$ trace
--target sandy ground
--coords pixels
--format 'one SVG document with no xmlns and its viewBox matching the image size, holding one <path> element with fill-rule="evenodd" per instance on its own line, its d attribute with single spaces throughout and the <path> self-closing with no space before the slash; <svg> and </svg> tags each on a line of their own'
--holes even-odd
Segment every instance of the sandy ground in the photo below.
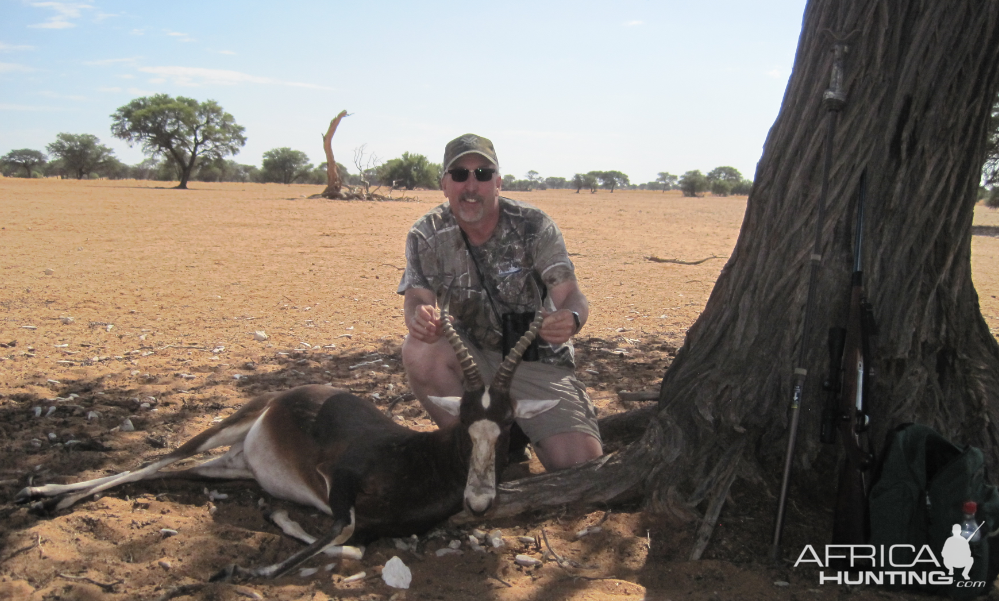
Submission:
<svg viewBox="0 0 999 601">
<path fill-rule="evenodd" d="M 233 562 L 254 566 L 279 559 L 299 547 L 265 519 L 257 501 L 266 496 L 252 483 L 157 482 L 129 485 L 51 518 L 38 518 L 10 501 L 27 483 L 69 482 L 134 468 L 197 433 L 259 392 L 318 382 L 349 388 L 385 410 L 408 390 L 398 357 L 404 330 L 397 287 L 404 261 L 403 240 L 412 222 L 444 197 L 438 192 L 419 192 L 400 202 L 345 202 L 307 199 L 319 186 L 192 183 L 193 190 L 174 191 L 157 182 L 28 180 L 0 178 L 0 517 L 0 600 L 13 599 L 341 599 L 834 599 L 847 589 L 818 583 L 815 572 L 766 562 L 772 507 L 741 501 L 753 497 L 737 483 L 704 561 L 686 562 L 697 524 L 677 523 L 624 508 L 609 514 L 565 511 L 480 524 L 481 530 L 501 529 L 506 546 L 479 554 L 463 544 L 462 553 L 438 557 L 434 551 L 467 537 L 469 529 L 445 526 L 420 540 L 417 550 L 399 550 L 391 539 L 373 543 L 360 561 L 313 559 L 317 574 L 241 584 L 203 584 L 215 571 Z M 508 194 L 540 206 L 560 224 L 593 313 L 578 341 L 579 371 L 603 415 L 643 404 L 619 400 L 618 392 L 654 390 L 704 303 L 739 234 L 746 198 L 682 199 L 677 193 L 552 191 Z M 999 331 L 999 213 L 978 207 L 972 265 L 984 315 L 994 333 Z M 377 576 L 382 565 L 396 554 L 414 571 L 410 590 L 391 589 Z M 390 410 L 413 429 L 433 427 L 416 402 L 403 400 Z M 513 562 L 518 553 L 541 559 L 547 546 L 583 567 L 560 567 L 554 560 L 529 569 Z M 326 518 L 292 504 L 266 499 L 274 507 L 285 507 L 311 532 L 322 531 Z M 904 594 L 864 587 L 850 589 L 851 599 L 910 598 Z M 717 256 L 694 266 L 650 261 L 648 257 L 689 261 Z M 506 477 L 542 471 L 536 460 Z M 576 532 L 599 523 L 601 532 L 578 538 Z M 805 519 L 791 515 L 789 529 Z M 127 418 L 136 430 L 122 431 Z"/>
</svg>

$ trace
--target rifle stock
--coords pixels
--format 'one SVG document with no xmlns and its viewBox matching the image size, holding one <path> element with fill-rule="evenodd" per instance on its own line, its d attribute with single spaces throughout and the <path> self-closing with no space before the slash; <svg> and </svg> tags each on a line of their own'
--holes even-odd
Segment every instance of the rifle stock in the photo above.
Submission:
<svg viewBox="0 0 999 601">
<path fill-rule="evenodd" d="M 835 336 L 842 336 L 841 361 L 835 356 L 831 357 L 830 381 L 827 387 L 831 392 L 832 411 L 827 404 L 826 414 L 832 417 L 832 422 L 823 421 L 822 442 L 836 442 L 834 431 L 838 431 L 843 450 L 835 508 L 832 544 L 864 544 L 869 537 L 869 527 L 866 474 L 872 462 L 872 455 L 867 449 L 866 431 L 868 424 L 867 395 L 868 361 L 868 337 L 873 334 L 869 307 L 865 298 L 861 265 L 866 181 L 866 170 L 860 178 L 857 212 L 856 239 L 851 287 L 850 311 L 845 332 L 839 329 Z M 830 352 L 835 354 L 833 336 L 831 332 Z"/>
</svg>

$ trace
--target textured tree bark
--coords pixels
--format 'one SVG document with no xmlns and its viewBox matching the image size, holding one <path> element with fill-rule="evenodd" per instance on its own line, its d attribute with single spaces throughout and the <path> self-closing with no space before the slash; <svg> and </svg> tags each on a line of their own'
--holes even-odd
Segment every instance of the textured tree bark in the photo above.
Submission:
<svg viewBox="0 0 999 601">
<path fill-rule="evenodd" d="M 701 509 L 716 515 L 733 475 L 772 484 L 778 479 L 786 442 L 791 386 L 799 345 L 806 345 L 806 379 L 795 472 L 836 463 L 817 459 L 837 451 L 822 449 L 817 436 L 823 400 L 821 384 L 828 368 L 827 329 L 843 325 L 848 311 L 856 188 L 861 171 L 868 170 L 864 268 L 866 289 L 881 331 L 873 341 L 872 441 L 877 450 L 889 429 L 908 420 L 928 424 L 956 442 L 983 447 L 990 472 L 999 474 L 999 346 L 982 318 L 970 273 L 971 227 L 991 108 L 999 82 L 999 0 L 911 1 L 811 0 L 807 6 L 793 70 L 779 114 L 768 135 L 738 241 L 703 311 L 664 377 L 658 410 L 642 438 L 601 463 L 503 486 L 498 503 L 516 509 L 529 495 L 534 507 L 601 502 L 623 490 L 643 497 L 648 510 L 682 514 L 707 499 Z M 830 83 L 833 38 L 850 38 L 843 83 L 847 98 L 836 129 L 812 332 L 801 332 L 820 188 L 827 113 L 821 99 Z"/>
<path fill-rule="evenodd" d="M 327 161 L 327 171 L 328 181 L 327 186 L 321 194 L 324 197 L 334 199 L 340 198 L 340 192 L 342 184 L 336 162 L 332 151 L 331 140 L 342 118 L 347 117 L 347 111 L 343 109 L 331 122 L 327 132 L 323 137 L 324 150 Z"/>
</svg>

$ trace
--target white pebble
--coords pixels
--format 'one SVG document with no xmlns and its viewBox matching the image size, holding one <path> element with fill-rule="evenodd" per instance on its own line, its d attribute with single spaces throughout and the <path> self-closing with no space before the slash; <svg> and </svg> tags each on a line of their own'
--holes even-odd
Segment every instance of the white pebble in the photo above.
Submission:
<svg viewBox="0 0 999 601">
<path fill-rule="evenodd" d="M 348 583 L 358 581 L 363 579 L 367 576 L 365 572 L 360 572 L 358 573 L 346 578 L 341 582 Z"/>
<path fill-rule="evenodd" d="M 47 436 L 49 440 L 54 442 L 55 441 L 59 438 L 58 437 L 55 433 L 48 433 Z"/>
<path fill-rule="evenodd" d="M 382 572 L 382 578 L 387 585 L 394 588 L 409 589 L 412 579 L 412 574 L 410 570 L 399 557 L 393 556 L 384 566 Z"/>
<path fill-rule="evenodd" d="M 539 566 L 543 563 L 541 561 L 535 558 L 522 554 L 518 554 L 515 558 L 515 563 L 522 566 L 527 567 L 534 567 Z"/>
<path fill-rule="evenodd" d="M 324 571 L 330 572 L 331 571 L 335 568 L 337 564 L 335 562 L 327 564 L 324 567 Z"/>
<path fill-rule="evenodd" d="M 449 548 L 454 549 L 459 549 L 461 546 L 461 541 L 459 540 L 452 540 L 448 545 Z M 49 435 L 53 437 L 55 436 L 53 435 Z"/>
<path fill-rule="evenodd" d="M 489 543 L 495 548 L 499 548 L 503 547 L 505 543 L 502 538 L 502 530 L 496 529 L 489 532 L 488 537 Z"/>
<path fill-rule="evenodd" d="M 254 333 L 254 339 L 258 341 L 265 341 L 269 339 L 269 336 L 264 332 L 266 331 L 257 331 L 255 332 Z"/>
<path fill-rule="evenodd" d="M 443 548 L 439 549 L 434 553 L 438 557 L 442 557 L 446 555 L 455 554 L 462 554 L 461 550 L 455 549 L 448 547 Z"/>
<path fill-rule="evenodd" d="M 323 552 L 330 557 L 336 557 L 345 559 L 360 560 L 363 558 L 364 548 L 351 546 L 339 546 L 341 547 L 331 546 L 324 549 Z"/>
<path fill-rule="evenodd" d="M 172 567 L 170 562 L 165 560 L 159 560 L 158 563 L 161 567 L 168 570 Z"/>
<path fill-rule="evenodd" d="M 42 409 L 39 405 L 33 408 L 34 417 L 35 416 L 36 418 L 40 418 L 42 414 Z"/>
<path fill-rule="evenodd" d="M 48 268 L 44 270 L 44 274 L 50 276 L 54 274 L 54 270 L 50 268 Z"/>
<path fill-rule="evenodd" d="M 526 536 L 520 536 L 516 538 L 520 543 L 527 544 L 535 544 L 536 540 L 532 537 Z"/>
<path fill-rule="evenodd" d="M 220 500 L 227 500 L 229 495 L 224 493 L 220 493 L 216 490 L 213 490 L 208 493 L 208 495 L 211 501 Z"/>
<path fill-rule="evenodd" d="M 100 418 L 100 414 L 98 412 L 94 411 L 89 411 L 86 417 L 88 421 L 89 421 Z"/>
<path fill-rule="evenodd" d="M 169 537 L 174 536 L 178 534 L 177 530 L 166 528 L 164 528 L 160 530 L 160 532 L 164 537 Z"/>
<path fill-rule="evenodd" d="M 598 526 L 593 526 L 584 528 L 576 533 L 576 537 L 579 538 L 592 534 L 595 534 L 601 532 L 602 528 Z"/>
<path fill-rule="evenodd" d="M 135 431 L 135 427 L 129 418 L 127 418 L 121 423 L 120 430 L 124 432 L 130 432 Z"/>
<path fill-rule="evenodd" d="M 299 571 L 299 577 L 306 578 L 311 576 L 318 572 L 318 568 L 304 568 Z"/>
<path fill-rule="evenodd" d="M 74 318 L 69 316 L 64 316 L 60 318 L 60 319 L 62 323 L 67 325 L 70 324 L 74 323 Z"/>
<path fill-rule="evenodd" d="M 47 410 L 45 416 L 47 417 L 53 415 L 51 414 L 55 412 L 57 406 L 50 406 Z"/>
</svg>

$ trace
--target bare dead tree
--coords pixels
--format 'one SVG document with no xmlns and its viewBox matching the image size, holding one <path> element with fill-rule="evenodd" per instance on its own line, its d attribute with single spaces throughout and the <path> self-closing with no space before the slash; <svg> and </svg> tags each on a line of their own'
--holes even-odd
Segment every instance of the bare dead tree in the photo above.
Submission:
<svg viewBox="0 0 999 601">
<path fill-rule="evenodd" d="M 361 184 L 364 188 L 364 194 L 367 196 L 370 192 L 370 183 L 367 177 L 380 163 L 376 154 L 372 153 L 366 153 L 366 143 L 354 149 L 353 162 L 360 175 Z"/>
<path fill-rule="evenodd" d="M 327 187 L 320 195 L 326 198 L 337 199 L 341 197 L 341 190 L 342 184 L 338 168 L 332 150 L 332 138 L 340 122 L 345 117 L 350 115 L 344 109 L 331 121 L 328 130 L 323 136 L 323 142 L 324 150 L 327 161 Z"/>
<path fill-rule="evenodd" d="M 807 372 L 791 497 L 835 483 L 836 449 L 817 442 L 821 410 L 821 376 L 828 366 L 827 329 L 843 323 L 848 307 L 854 201 L 860 172 L 868 170 L 865 282 L 880 330 L 871 353 L 877 376 L 873 389 L 871 438 L 876 448 L 892 427 L 911 420 L 930 425 L 952 440 L 982 448 L 992 474 L 999 472 L 999 344 L 980 313 L 970 262 L 973 211 L 989 132 L 989 120 L 999 81 L 999 2 L 974 0 L 914 3 L 903 0 L 811 0 L 806 8 L 793 71 L 781 107 L 759 161 L 740 236 L 705 307 L 664 377 L 655 415 L 642 411 L 631 419 L 645 434 L 621 451 L 571 470 L 543 475 L 502 485 L 497 514 L 508 515 L 566 504 L 584 506 L 642 500 L 646 511 L 696 517 L 701 523 L 692 557 L 703 551 L 731 487 L 738 478 L 753 483 L 752 491 L 774 505 L 787 437 L 790 395 L 799 345 L 805 345 Z M 852 34 L 843 83 L 847 96 L 836 131 L 812 331 L 804 335 L 801 328 L 820 192 L 826 115 L 822 101 L 833 63 L 832 42 Z M 814 503 L 832 504 L 829 498 L 813 492 Z M 801 526 L 789 515 L 787 532 Z"/>
</svg>

